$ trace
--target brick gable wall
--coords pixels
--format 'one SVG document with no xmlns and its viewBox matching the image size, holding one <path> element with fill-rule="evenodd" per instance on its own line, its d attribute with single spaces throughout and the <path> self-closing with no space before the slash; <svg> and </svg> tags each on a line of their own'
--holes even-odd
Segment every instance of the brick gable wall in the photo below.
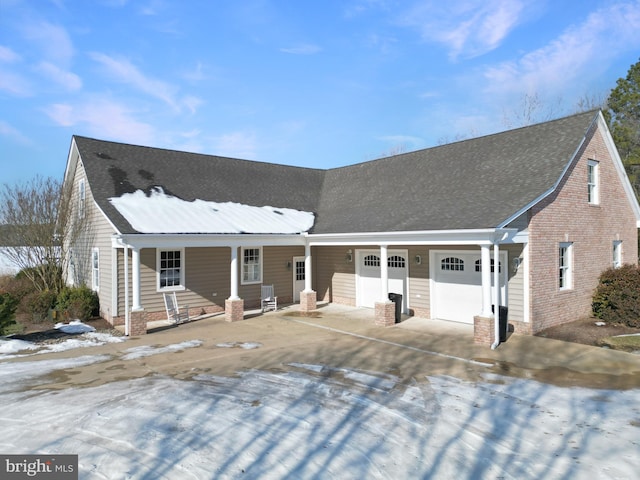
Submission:
<svg viewBox="0 0 640 480">
<path fill-rule="evenodd" d="M 531 332 L 535 333 L 552 326 L 591 315 L 591 300 L 601 272 L 612 265 L 612 245 L 615 240 L 623 241 L 623 262 L 636 264 L 638 253 L 636 220 L 600 130 L 596 128 L 590 135 L 559 186 L 554 193 L 532 209 L 529 229 L 530 251 Z M 573 289 L 559 291 L 558 278 L 558 249 L 561 242 L 573 242 Z M 591 159 L 599 162 L 600 205 L 590 205 L 587 200 L 587 163 Z"/>
</svg>

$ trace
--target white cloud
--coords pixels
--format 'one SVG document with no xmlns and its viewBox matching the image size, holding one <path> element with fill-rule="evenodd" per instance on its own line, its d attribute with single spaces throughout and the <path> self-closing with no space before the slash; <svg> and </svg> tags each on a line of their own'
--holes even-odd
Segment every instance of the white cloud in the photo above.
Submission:
<svg viewBox="0 0 640 480">
<path fill-rule="evenodd" d="M 177 100 L 178 87 L 166 82 L 147 76 L 137 67 L 128 60 L 121 58 L 116 58 L 97 52 L 89 54 L 93 60 L 105 67 L 110 75 L 117 81 L 130 85 L 140 91 L 152 97 L 160 100 L 178 111 L 184 106 L 192 112 L 203 102 L 194 96 L 186 96 L 181 100 Z"/>
<path fill-rule="evenodd" d="M 8 63 L 12 63 L 16 62 L 20 60 L 20 56 L 16 53 L 10 48 L 0 45 L 0 62 Z"/>
<path fill-rule="evenodd" d="M 468 1 L 443 3 L 436 0 L 429 0 L 418 5 L 401 15 L 401 24 L 418 28 L 426 41 L 441 43 L 447 47 L 451 58 L 479 56 L 497 48 L 505 39 L 508 35 L 522 20 L 525 5 L 522 1 L 508 0 L 490 0 L 483 2 Z"/>
<path fill-rule="evenodd" d="M 300 44 L 295 46 L 286 48 L 281 48 L 280 51 L 285 53 L 301 55 L 310 55 L 318 53 L 323 49 L 317 45 L 309 44 Z"/>
<path fill-rule="evenodd" d="M 70 91 L 75 91 L 82 88 L 82 81 L 79 76 L 71 72 L 66 71 L 51 63 L 47 62 L 42 62 L 37 66 L 37 70 L 54 82 L 64 87 Z"/>
<path fill-rule="evenodd" d="M 0 136 L 6 137 L 21 144 L 30 144 L 32 143 L 29 138 L 22 134 L 20 131 L 4 121 L 0 120 Z"/>
<path fill-rule="evenodd" d="M 0 91 L 3 91 L 15 96 L 23 97 L 33 96 L 33 87 L 29 81 L 23 76 L 19 74 L 5 70 L 0 69 Z"/>
<path fill-rule="evenodd" d="M 103 138 L 138 144 L 154 144 L 156 136 L 152 126 L 136 119 L 133 112 L 122 104 L 103 98 L 98 98 L 75 104 L 55 104 L 48 107 L 45 112 L 58 125 L 69 127 L 73 126 L 85 129 L 92 135 Z"/>
<path fill-rule="evenodd" d="M 555 40 L 543 47 L 526 54 L 516 61 L 503 63 L 485 70 L 485 76 L 489 85 L 486 89 L 491 92 L 520 93 L 524 92 L 546 92 L 552 94 L 560 93 L 577 79 L 596 75 L 608 66 L 613 58 L 625 51 L 636 50 L 640 47 L 640 2 L 615 4 L 591 13 L 582 24 L 571 27 Z"/>
<path fill-rule="evenodd" d="M 24 32 L 26 37 L 38 44 L 43 51 L 46 60 L 61 65 L 68 66 L 74 54 L 74 48 L 70 37 L 64 28 L 44 21 L 29 23 L 24 25 Z"/>
<path fill-rule="evenodd" d="M 188 95 L 183 98 L 181 103 L 189 110 L 192 114 L 196 112 L 199 106 L 200 106 L 204 103 L 203 100 L 197 97 L 189 95 Z"/>
<path fill-rule="evenodd" d="M 233 132 L 221 135 L 214 138 L 214 147 L 212 151 L 216 152 L 217 155 L 239 158 L 251 159 L 256 158 L 256 139 L 254 133 L 240 132 Z"/>
<path fill-rule="evenodd" d="M 106 68 L 110 75 L 118 81 L 128 84 L 149 95 L 159 99 L 174 107 L 176 106 L 176 102 L 174 98 L 175 88 L 168 83 L 145 76 L 138 68 L 129 61 L 125 59 L 117 59 L 101 53 L 95 52 L 90 54 L 91 58 Z"/>
</svg>

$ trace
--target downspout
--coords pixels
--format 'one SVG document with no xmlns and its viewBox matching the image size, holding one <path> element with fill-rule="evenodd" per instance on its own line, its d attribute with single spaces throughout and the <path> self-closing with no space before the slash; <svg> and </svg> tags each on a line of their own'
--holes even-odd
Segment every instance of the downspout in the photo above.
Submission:
<svg viewBox="0 0 640 480">
<path fill-rule="evenodd" d="M 500 292 L 499 273 L 499 244 L 497 239 L 494 244 L 494 297 L 493 301 L 494 305 L 494 341 L 490 348 L 494 351 L 500 343 L 499 307 Z"/>
</svg>

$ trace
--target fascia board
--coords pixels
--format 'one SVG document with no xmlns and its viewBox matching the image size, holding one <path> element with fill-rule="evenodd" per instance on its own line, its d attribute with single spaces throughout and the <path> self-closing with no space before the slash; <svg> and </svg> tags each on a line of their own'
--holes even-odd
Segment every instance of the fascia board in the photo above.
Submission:
<svg viewBox="0 0 640 480">
<path fill-rule="evenodd" d="M 498 229 L 489 229 L 448 230 L 430 231 L 402 232 L 370 232 L 335 234 L 308 234 L 309 246 L 356 246 L 405 245 L 493 245 L 496 241 L 500 243 L 516 243 L 516 237 L 521 242 L 523 238 L 517 230 L 504 228 Z"/>
<path fill-rule="evenodd" d="M 513 221 L 550 195 L 554 193 L 564 178 L 573 162 L 585 143 L 587 138 L 587 134 L 591 131 L 594 125 L 598 120 L 598 115 L 596 115 L 584 135 L 579 144 L 570 157 L 568 162 L 565 165 L 560 175 L 552 187 L 541 195 L 506 219 L 497 228 L 503 228 L 511 222 Z M 601 113 L 599 113 L 600 117 Z"/>
<path fill-rule="evenodd" d="M 637 226 L 640 227 L 640 206 L 634 190 L 630 182 L 622 161 L 620 157 L 614 141 L 601 111 L 599 111 L 598 120 L 599 125 L 602 129 L 605 145 L 613 161 L 615 167 L 623 186 L 625 192 L 636 217 Z"/>
<path fill-rule="evenodd" d="M 174 248 L 197 247 L 228 247 L 277 246 L 303 246 L 307 243 L 304 235 L 252 235 L 198 234 L 122 234 L 112 236 L 112 247 L 119 248 L 126 246 L 136 248 Z"/>
</svg>

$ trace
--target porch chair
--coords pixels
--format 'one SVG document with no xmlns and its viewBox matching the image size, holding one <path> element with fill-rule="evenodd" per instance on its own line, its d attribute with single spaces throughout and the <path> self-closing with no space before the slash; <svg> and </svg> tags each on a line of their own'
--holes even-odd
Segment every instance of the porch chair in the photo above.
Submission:
<svg viewBox="0 0 640 480">
<path fill-rule="evenodd" d="M 274 289 L 273 285 L 261 285 L 261 306 L 263 314 L 267 310 L 277 310 L 277 296 L 274 295 Z"/>
<path fill-rule="evenodd" d="M 177 300 L 175 291 L 170 293 L 163 293 L 164 300 L 167 314 L 167 317 L 169 321 L 176 324 L 186 322 L 190 320 L 188 309 L 189 309 L 188 305 L 179 306 Z"/>
</svg>

